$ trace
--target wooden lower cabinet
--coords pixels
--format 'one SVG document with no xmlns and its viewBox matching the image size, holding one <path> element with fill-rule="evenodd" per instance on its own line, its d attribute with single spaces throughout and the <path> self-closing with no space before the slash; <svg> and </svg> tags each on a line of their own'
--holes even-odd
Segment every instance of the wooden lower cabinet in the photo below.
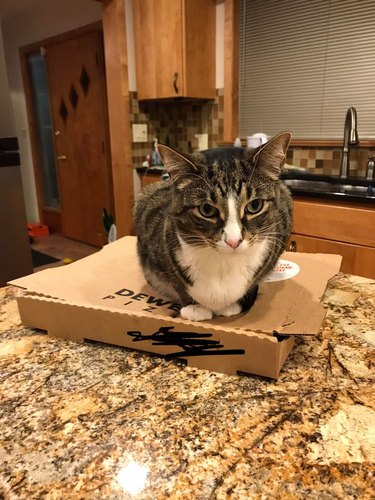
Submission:
<svg viewBox="0 0 375 500">
<path fill-rule="evenodd" d="M 375 278 L 375 248 L 356 245 L 341 242 L 326 240 L 318 238 L 295 234 L 292 233 L 288 245 L 288 250 L 310 253 L 325 253 L 342 255 L 343 259 L 341 267 L 342 272 L 371 278 Z"/>
<path fill-rule="evenodd" d="M 333 201 L 298 197 L 294 199 L 293 224 L 292 234 L 288 244 L 288 250 L 311 253 L 331 253 L 338 254 L 343 256 L 341 271 L 347 273 L 371 278 L 375 278 L 375 205 L 350 202 L 337 202 Z"/>
<path fill-rule="evenodd" d="M 352 202 L 333 202 L 329 200 L 294 198 L 293 221 L 293 232 L 299 234 L 317 237 L 324 239 L 338 241 L 371 247 L 375 247 L 375 204 L 363 204 Z"/>
<path fill-rule="evenodd" d="M 161 176 L 161 172 L 155 173 L 147 173 L 145 174 L 141 172 L 138 172 L 138 175 L 141 182 L 141 187 L 142 189 L 149 185 L 149 184 L 153 184 L 155 182 L 159 182 L 162 180 Z"/>
</svg>

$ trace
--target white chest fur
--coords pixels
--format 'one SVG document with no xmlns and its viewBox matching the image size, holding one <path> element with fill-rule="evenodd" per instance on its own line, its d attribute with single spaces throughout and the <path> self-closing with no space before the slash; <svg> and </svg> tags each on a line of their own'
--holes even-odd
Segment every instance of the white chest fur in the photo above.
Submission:
<svg viewBox="0 0 375 500">
<path fill-rule="evenodd" d="M 264 260 L 267 253 L 268 241 L 264 240 L 249 247 L 243 252 L 234 252 L 229 254 L 221 253 L 212 248 L 199 248 L 191 246 L 181 240 L 181 249 L 176 256 L 181 266 L 188 269 L 188 274 L 193 282 L 192 286 L 188 287 L 188 292 L 195 301 L 214 312 L 224 308 L 239 300 L 247 291 L 253 279 L 254 273 Z"/>
</svg>

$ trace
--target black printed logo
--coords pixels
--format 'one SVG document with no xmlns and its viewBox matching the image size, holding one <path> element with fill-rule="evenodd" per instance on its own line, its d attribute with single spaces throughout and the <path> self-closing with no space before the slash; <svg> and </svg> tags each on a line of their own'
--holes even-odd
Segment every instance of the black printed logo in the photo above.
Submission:
<svg viewBox="0 0 375 500">
<path fill-rule="evenodd" d="M 177 346 L 183 350 L 164 355 L 168 359 L 178 357 L 205 356 L 210 355 L 241 355 L 245 354 L 245 349 L 222 349 L 225 347 L 218 340 L 209 340 L 212 335 L 211 333 L 182 332 L 174 331 L 174 326 L 162 327 L 156 332 L 150 335 L 145 335 L 138 331 L 128 331 L 126 334 L 133 338 L 133 342 L 152 340 L 152 345 L 173 346 Z"/>
</svg>

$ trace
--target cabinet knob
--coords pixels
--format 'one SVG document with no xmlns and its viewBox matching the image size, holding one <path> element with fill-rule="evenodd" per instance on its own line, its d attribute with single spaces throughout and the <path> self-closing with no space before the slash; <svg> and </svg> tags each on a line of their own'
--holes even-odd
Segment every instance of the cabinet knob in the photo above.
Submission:
<svg viewBox="0 0 375 500">
<path fill-rule="evenodd" d="M 292 240 L 289 245 L 289 251 L 294 252 L 298 251 L 297 250 L 297 245 L 296 241 Z"/>
<path fill-rule="evenodd" d="M 179 93 L 179 89 L 177 85 L 178 77 L 179 76 L 177 72 L 175 74 L 174 72 L 173 85 L 174 89 L 177 95 Z"/>
<path fill-rule="evenodd" d="M 59 155 L 58 157 L 57 155 L 57 160 L 60 161 L 64 161 L 68 158 L 64 155 Z"/>
</svg>

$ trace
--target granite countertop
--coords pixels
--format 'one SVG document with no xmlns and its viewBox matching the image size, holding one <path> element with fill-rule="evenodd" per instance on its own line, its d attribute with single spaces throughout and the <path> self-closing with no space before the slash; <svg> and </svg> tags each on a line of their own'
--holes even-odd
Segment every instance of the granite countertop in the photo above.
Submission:
<svg viewBox="0 0 375 500">
<path fill-rule="evenodd" d="M 145 499 L 304 498 L 374 498 L 375 420 L 374 399 L 375 281 L 341 274 L 331 280 L 324 298 L 328 313 L 319 335 L 299 337 L 277 381 L 251 376 L 230 376 L 187 367 L 178 362 L 106 345 L 88 343 L 80 344 L 47 337 L 43 332 L 25 328 L 20 324 L 15 299 L 21 291 L 11 287 L 0 289 L 0 498 L 11 499 L 104 499 L 140 498 Z"/>
</svg>

